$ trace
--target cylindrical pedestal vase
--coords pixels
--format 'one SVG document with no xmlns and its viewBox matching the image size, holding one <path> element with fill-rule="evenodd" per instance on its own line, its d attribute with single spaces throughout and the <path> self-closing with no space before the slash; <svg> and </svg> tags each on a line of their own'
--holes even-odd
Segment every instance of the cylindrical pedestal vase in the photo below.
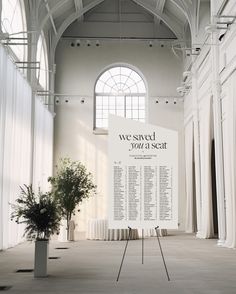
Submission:
<svg viewBox="0 0 236 294">
<path fill-rule="evenodd" d="M 47 272 L 48 254 L 48 247 L 49 241 L 47 240 L 37 240 L 35 243 L 35 253 L 34 272 L 34 277 L 47 277 Z"/>
</svg>

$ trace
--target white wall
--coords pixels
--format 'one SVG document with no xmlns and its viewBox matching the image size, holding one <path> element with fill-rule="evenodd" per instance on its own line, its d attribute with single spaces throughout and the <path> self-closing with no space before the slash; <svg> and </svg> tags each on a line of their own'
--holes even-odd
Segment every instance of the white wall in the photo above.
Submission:
<svg viewBox="0 0 236 294">
<path fill-rule="evenodd" d="M 228 247 L 236 248 L 236 231 L 235 227 L 236 213 L 236 198 L 235 177 L 236 163 L 235 159 L 236 123 L 236 112 L 235 101 L 236 89 L 235 85 L 236 55 L 235 51 L 236 39 L 235 22 L 226 29 L 214 33 L 220 35 L 215 36 L 215 42 L 212 42 L 211 35 L 209 35 L 206 44 L 203 46 L 199 56 L 193 59 L 192 66 L 192 86 L 193 90 L 185 100 L 185 106 L 184 113 L 185 121 L 190 121 L 194 118 L 195 129 L 197 130 L 194 134 L 194 141 L 199 141 L 200 151 L 199 161 L 200 169 L 199 173 L 200 179 L 200 193 L 197 198 L 198 218 L 198 237 L 210 237 L 212 234 L 204 232 L 204 228 L 212 219 L 212 212 L 208 210 L 208 220 L 204 215 L 204 210 L 207 205 L 211 191 L 207 191 L 204 197 L 204 184 L 206 177 L 207 163 L 204 157 L 204 152 L 209 151 L 207 145 L 203 136 L 207 127 L 206 120 L 206 115 L 204 111 L 207 102 L 213 97 L 213 103 L 211 106 L 213 113 L 213 117 L 211 117 L 211 124 L 214 125 L 214 133 L 216 156 L 217 207 L 218 216 L 219 236 L 218 244 Z M 227 1 L 211 1 L 213 8 L 217 10 L 223 7 L 222 15 L 235 15 L 236 11 L 236 2 L 233 0 Z M 214 43 L 217 42 L 220 36 L 219 45 L 217 48 Z M 200 26 L 203 35 L 204 26 Z M 198 146 L 196 143 L 195 154 L 197 151 Z M 222 123 L 222 134 L 220 128 Z M 196 180 L 198 173 L 196 169 Z M 195 155 L 196 160 L 199 157 Z M 208 170 L 210 164 L 208 162 Z"/>
<path fill-rule="evenodd" d="M 82 205 L 80 213 L 76 218 L 79 223 L 78 230 L 86 230 L 86 223 L 89 218 L 97 217 L 100 218 L 106 217 L 107 201 L 107 135 L 95 135 L 93 132 L 93 107 L 94 87 L 97 77 L 104 69 L 112 64 L 120 63 L 132 66 L 140 71 L 146 80 L 148 89 L 148 108 L 147 115 L 149 123 L 156 124 L 179 131 L 179 148 L 180 152 L 179 156 L 180 168 L 179 180 L 180 210 L 180 224 L 183 229 L 185 214 L 185 195 L 183 166 L 184 162 L 183 139 L 183 106 L 181 101 L 174 105 L 172 100 L 167 104 L 163 103 L 155 104 L 155 97 L 162 96 L 176 96 L 176 87 L 180 85 L 181 71 L 181 61 L 176 58 L 170 49 L 158 47 L 148 47 L 146 43 L 136 42 L 119 43 L 111 42 L 101 42 L 101 47 L 89 46 L 71 47 L 69 40 L 61 40 L 58 46 L 56 54 L 57 73 L 56 74 L 56 93 L 73 94 L 85 97 L 85 103 L 81 105 L 79 97 L 69 97 L 67 96 L 60 98 L 60 102 L 56 107 L 54 149 L 54 165 L 60 157 L 68 156 L 75 160 L 81 160 L 93 174 L 98 187 L 98 193 L 95 197 L 88 200 L 86 204 Z M 64 102 L 68 98 L 68 103 Z"/>
</svg>

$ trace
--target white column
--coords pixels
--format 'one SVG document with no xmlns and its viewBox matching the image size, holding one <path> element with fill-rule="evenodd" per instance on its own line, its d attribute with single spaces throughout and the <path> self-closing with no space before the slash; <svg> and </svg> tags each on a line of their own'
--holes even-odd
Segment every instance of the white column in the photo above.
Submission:
<svg viewBox="0 0 236 294">
<path fill-rule="evenodd" d="M 32 91 L 32 102 L 31 107 L 32 105 L 31 118 L 31 168 L 31 183 L 33 183 L 34 163 L 34 132 L 35 124 L 34 126 L 35 116 L 35 91 L 37 88 L 36 69 L 32 69 L 28 71 L 28 78 L 30 85 L 31 83 Z M 39 32 L 37 32 L 38 27 L 36 15 L 32 14 L 30 18 L 30 20 L 28 30 L 30 30 L 34 32 L 34 33 L 28 35 L 29 40 L 28 57 L 28 61 L 30 62 L 34 62 L 39 60 L 36 60 L 37 50 L 37 43 L 39 35 Z"/>
<path fill-rule="evenodd" d="M 199 126 L 199 116 L 198 105 L 197 84 L 197 74 L 195 66 L 195 64 L 193 64 L 192 71 L 192 84 L 193 106 L 193 113 L 194 135 L 194 153 L 195 169 L 196 199 L 197 221 L 197 237 L 201 238 L 202 220 L 202 208 L 201 187 L 201 183 L 200 162 L 200 157 Z"/>
<path fill-rule="evenodd" d="M 224 188 L 224 182 L 223 159 L 222 131 L 221 114 L 221 100 L 220 102 L 221 94 L 221 86 L 219 72 L 219 36 L 218 31 L 212 31 L 211 36 L 211 52 L 212 74 L 212 84 L 213 106 L 214 129 L 215 149 L 216 177 L 217 201 L 218 223 L 218 245 L 223 245 L 225 241 L 226 236 L 225 223 L 225 202 L 224 195 L 225 193 Z M 216 20 L 212 14 L 212 24 L 216 24 Z M 214 6 L 211 10 L 214 11 Z"/>
</svg>

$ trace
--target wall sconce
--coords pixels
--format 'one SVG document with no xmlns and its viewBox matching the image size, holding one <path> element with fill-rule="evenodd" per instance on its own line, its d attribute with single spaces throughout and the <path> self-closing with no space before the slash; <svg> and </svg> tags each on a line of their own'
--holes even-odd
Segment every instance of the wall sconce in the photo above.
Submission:
<svg viewBox="0 0 236 294">
<path fill-rule="evenodd" d="M 199 55 L 200 54 L 200 50 L 202 50 L 198 47 L 196 48 L 185 48 L 186 55 L 188 56 L 195 55 Z"/>
<path fill-rule="evenodd" d="M 185 79 L 190 76 L 191 76 L 191 71 L 184 71 L 183 74 L 183 78 Z"/>
<path fill-rule="evenodd" d="M 218 22 L 217 20 L 216 24 L 210 24 L 205 27 L 205 32 L 209 34 L 212 33 L 217 32 L 217 30 L 227 30 L 229 26 L 233 24 L 236 18 L 236 16 L 224 15 L 219 15 L 221 16 L 217 16 Z M 221 19 L 227 19 L 223 21 Z"/>
</svg>

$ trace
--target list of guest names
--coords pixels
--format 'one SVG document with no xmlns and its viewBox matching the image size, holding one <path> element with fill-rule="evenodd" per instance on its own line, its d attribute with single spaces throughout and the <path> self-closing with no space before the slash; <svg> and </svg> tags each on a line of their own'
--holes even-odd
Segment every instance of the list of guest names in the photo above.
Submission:
<svg viewBox="0 0 236 294">
<path fill-rule="evenodd" d="M 115 221 L 159 221 L 157 220 L 166 221 L 172 220 L 173 214 L 173 178 L 172 180 L 173 170 L 171 166 L 135 165 L 124 165 L 115 163 L 113 166 L 113 186 L 114 200 L 113 213 Z"/>
</svg>

